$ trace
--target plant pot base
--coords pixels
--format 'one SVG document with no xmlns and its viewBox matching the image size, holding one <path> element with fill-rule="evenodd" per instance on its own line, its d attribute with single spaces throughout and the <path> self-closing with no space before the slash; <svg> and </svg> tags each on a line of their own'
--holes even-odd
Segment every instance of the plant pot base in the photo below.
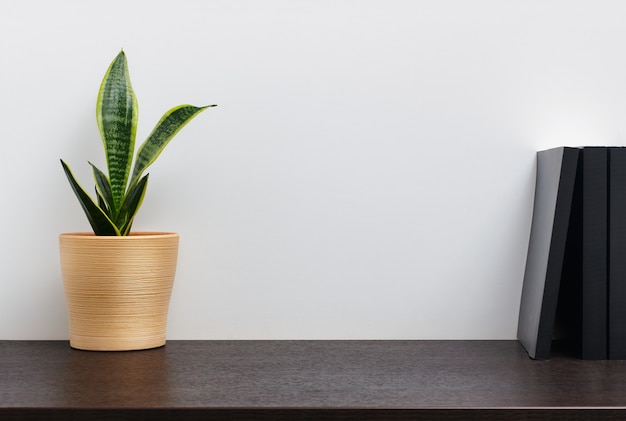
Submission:
<svg viewBox="0 0 626 421">
<path fill-rule="evenodd" d="M 151 344 L 146 341 L 134 342 L 117 342 L 113 344 L 109 341 L 100 341 L 86 340 L 81 338 L 79 339 L 73 338 L 75 339 L 70 339 L 70 347 L 73 349 L 85 351 L 100 351 L 104 352 L 115 351 L 134 351 L 154 349 L 164 347 L 167 341 L 161 341 L 157 344 Z"/>
</svg>

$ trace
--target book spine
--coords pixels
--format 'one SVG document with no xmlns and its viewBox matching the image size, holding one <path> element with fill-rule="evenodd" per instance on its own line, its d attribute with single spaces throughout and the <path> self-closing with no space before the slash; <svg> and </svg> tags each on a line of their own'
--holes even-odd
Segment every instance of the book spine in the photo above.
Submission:
<svg viewBox="0 0 626 421">
<path fill-rule="evenodd" d="M 587 360 L 600 360 L 607 359 L 608 325 L 608 305 L 607 301 L 608 265 L 608 149 L 604 147 L 584 147 L 582 165 L 583 169 L 582 238 L 582 329 L 581 358 Z"/>
<path fill-rule="evenodd" d="M 537 173 L 531 229 L 522 292 L 518 325 L 518 339 L 531 358 L 542 360 L 549 359 L 554 329 L 560 283 L 562 278 L 572 203 L 577 176 L 577 169 L 579 165 L 579 149 L 563 147 L 537 152 Z"/>
<path fill-rule="evenodd" d="M 609 148 L 609 286 L 609 311 L 608 315 L 609 325 L 609 336 L 608 359 L 626 359 L 626 148 Z"/>
</svg>

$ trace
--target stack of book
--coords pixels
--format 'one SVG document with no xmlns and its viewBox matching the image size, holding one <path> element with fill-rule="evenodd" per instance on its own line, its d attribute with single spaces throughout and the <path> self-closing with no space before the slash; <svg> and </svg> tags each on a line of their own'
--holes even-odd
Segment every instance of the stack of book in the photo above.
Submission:
<svg viewBox="0 0 626 421">
<path fill-rule="evenodd" d="M 626 359 L 626 147 L 587 147 L 577 148 L 562 147 L 537 152 L 537 176 L 532 224 L 523 286 L 517 337 L 532 359 L 549 359 L 551 346 L 556 339 L 564 343 L 583 359 L 595 360 L 614 359 Z"/>
</svg>

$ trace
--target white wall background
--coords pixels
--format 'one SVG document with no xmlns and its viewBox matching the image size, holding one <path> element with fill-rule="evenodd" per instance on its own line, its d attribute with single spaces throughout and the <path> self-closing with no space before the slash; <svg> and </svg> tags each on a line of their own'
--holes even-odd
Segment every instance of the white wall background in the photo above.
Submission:
<svg viewBox="0 0 626 421">
<path fill-rule="evenodd" d="M 167 230 L 181 233 L 179 268 L 170 310 L 169 339 L 362 339 L 513 339 L 515 335 L 532 207 L 536 150 L 562 145 L 617 145 L 626 143 L 626 1 L 379 0 L 301 1 L 285 0 L 166 0 L 88 2 L 77 0 L 0 1 L 0 118 L 2 123 L 0 173 L 2 235 L 0 247 L 0 339 L 67 339 L 66 309 L 59 271 L 57 234 L 90 229 L 57 161 L 65 158 L 85 185 L 92 181 L 86 161 L 104 162 L 94 114 L 97 89 L 109 63 L 123 46 L 140 106 L 138 138 L 142 141 L 165 110 L 180 103 L 220 104 L 197 118 L 179 134 L 151 170 L 151 185 L 135 226 L 136 230 Z"/>
</svg>

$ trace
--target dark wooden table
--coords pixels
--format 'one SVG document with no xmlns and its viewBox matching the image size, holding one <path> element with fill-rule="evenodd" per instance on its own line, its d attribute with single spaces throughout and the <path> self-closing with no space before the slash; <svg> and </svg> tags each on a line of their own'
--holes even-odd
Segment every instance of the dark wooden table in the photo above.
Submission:
<svg viewBox="0 0 626 421">
<path fill-rule="evenodd" d="M 582 361 L 573 357 L 555 356 L 549 361 L 532 361 L 516 341 L 169 341 L 165 347 L 146 351 L 109 353 L 72 350 L 66 341 L 0 341 L 0 419 L 93 420 L 173 419 L 178 420 L 292 420 L 519 419 L 626 419 L 626 361 Z"/>
</svg>

